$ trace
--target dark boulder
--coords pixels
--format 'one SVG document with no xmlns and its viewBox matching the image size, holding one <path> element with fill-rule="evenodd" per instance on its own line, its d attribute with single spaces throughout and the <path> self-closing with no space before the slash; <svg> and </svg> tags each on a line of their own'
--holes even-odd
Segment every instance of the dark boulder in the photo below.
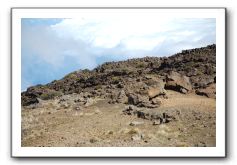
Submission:
<svg viewBox="0 0 237 165">
<path fill-rule="evenodd" d="M 166 77 L 166 81 L 165 88 L 168 89 L 174 90 L 182 93 L 187 93 L 187 92 L 192 90 L 192 85 L 191 85 L 189 77 L 182 75 L 181 74 L 177 72 L 172 71 L 168 73 Z M 186 90 L 183 90 L 184 89 Z"/>
<path fill-rule="evenodd" d="M 198 95 L 200 95 L 205 96 L 209 98 L 216 98 L 216 84 L 212 84 L 207 87 L 202 89 L 198 89 L 194 92 Z"/>
<path fill-rule="evenodd" d="M 24 97 L 23 95 L 22 99 L 22 103 L 21 101 L 22 106 L 28 106 L 32 104 L 36 104 L 40 102 L 39 101 L 36 97 Z"/>
</svg>

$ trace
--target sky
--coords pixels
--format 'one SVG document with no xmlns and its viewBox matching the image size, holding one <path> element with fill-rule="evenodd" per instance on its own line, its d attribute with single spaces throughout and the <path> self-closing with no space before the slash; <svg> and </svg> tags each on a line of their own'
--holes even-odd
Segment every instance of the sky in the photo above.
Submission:
<svg viewBox="0 0 237 165">
<path fill-rule="evenodd" d="M 39 84 L 45 84 L 55 80 L 60 79 L 70 72 L 81 69 L 92 69 L 105 62 L 114 61 L 126 60 L 130 58 L 139 58 L 147 56 L 155 56 L 159 57 L 172 55 L 186 49 L 196 48 L 216 43 L 216 20 L 212 18 L 166 18 L 149 15 L 130 15 L 122 16 L 118 14 L 113 16 L 99 15 L 94 14 L 86 15 L 82 15 L 75 18 L 51 18 L 47 19 L 33 18 L 23 18 L 21 21 L 21 61 L 22 65 L 21 72 L 21 90 L 23 91 L 31 86 Z"/>
</svg>

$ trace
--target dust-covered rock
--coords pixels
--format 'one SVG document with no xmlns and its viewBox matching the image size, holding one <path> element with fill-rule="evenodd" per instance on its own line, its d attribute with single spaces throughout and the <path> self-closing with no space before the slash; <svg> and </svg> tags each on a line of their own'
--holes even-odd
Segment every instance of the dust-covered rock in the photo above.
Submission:
<svg viewBox="0 0 237 165">
<path fill-rule="evenodd" d="M 211 98 L 216 98 L 216 85 L 214 84 L 212 84 L 207 87 L 203 89 L 198 89 L 195 91 L 197 95 L 200 95 L 205 96 Z"/>
<path fill-rule="evenodd" d="M 182 75 L 180 73 L 172 71 L 171 71 L 167 74 L 166 79 L 166 83 L 165 85 L 166 89 L 172 89 L 182 93 L 186 93 L 191 90 L 192 90 L 192 85 L 191 85 L 189 77 Z"/>
</svg>

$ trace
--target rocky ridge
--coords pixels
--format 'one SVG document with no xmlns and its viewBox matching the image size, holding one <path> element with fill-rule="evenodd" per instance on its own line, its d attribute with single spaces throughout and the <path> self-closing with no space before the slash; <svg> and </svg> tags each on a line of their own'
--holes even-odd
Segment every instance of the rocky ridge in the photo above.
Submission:
<svg viewBox="0 0 237 165">
<path fill-rule="evenodd" d="M 60 80 L 56 80 L 45 85 L 39 85 L 31 87 L 21 94 L 22 104 L 23 106 L 27 106 L 39 103 L 39 100 L 47 100 L 75 93 L 82 97 L 77 100 L 86 104 L 87 99 L 96 97 L 109 99 L 109 103 L 122 103 L 131 104 L 140 107 L 157 108 L 161 103 L 160 99 L 169 98 L 166 94 L 167 89 L 177 91 L 186 94 L 191 92 L 208 97 L 215 98 L 216 63 L 216 45 L 210 45 L 205 47 L 182 51 L 182 52 L 169 57 L 149 57 L 130 59 L 126 61 L 112 62 L 108 62 L 92 70 L 81 70 L 70 73 Z"/>
</svg>

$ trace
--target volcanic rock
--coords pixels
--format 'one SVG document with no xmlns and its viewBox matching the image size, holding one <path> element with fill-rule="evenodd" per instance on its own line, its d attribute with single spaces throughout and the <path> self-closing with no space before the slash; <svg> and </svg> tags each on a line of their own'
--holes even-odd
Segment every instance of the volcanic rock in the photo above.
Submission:
<svg viewBox="0 0 237 165">
<path fill-rule="evenodd" d="M 209 84 L 215 84 L 216 70 L 216 45 L 208 45 L 207 47 L 185 50 L 172 56 L 166 57 L 147 57 L 130 59 L 126 61 L 112 62 L 107 62 L 92 70 L 84 69 L 86 70 L 79 70 L 71 73 L 59 80 L 55 80 L 45 85 L 38 85 L 29 88 L 21 94 L 21 102 L 23 106 L 27 106 L 38 103 L 37 99 L 39 98 L 43 100 L 51 100 L 65 95 L 78 94 L 82 98 L 74 100 L 84 105 L 88 98 L 92 98 L 99 97 L 103 99 L 110 98 L 112 94 L 115 97 L 110 100 L 111 103 L 126 103 L 126 98 L 124 93 L 128 96 L 128 104 L 135 105 L 141 107 L 154 107 L 154 101 L 152 104 L 149 99 L 162 96 L 166 98 L 166 90 L 174 90 L 183 93 L 189 93 L 192 89 L 196 89 L 196 94 L 203 95 L 208 95 L 208 97 L 215 97 L 210 92 L 206 92 L 202 90 L 209 90 Z"/>
<path fill-rule="evenodd" d="M 170 72 L 169 72 L 166 78 L 166 83 L 165 85 L 166 89 L 172 89 L 182 93 L 188 93 L 186 92 L 192 90 L 192 85 L 191 85 L 189 77 L 182 75 L 177 72 L 172 71 Z M 185 91 L 183 90 L 181 89 L 185 89 Z"/>
<path fill-rule="evenodd" d="M 212 84 L 207 87 L 203 89 L 198 89 L 195 91 L 197 95 L 200 95 L 205 96 L 211 98 L 216 98 L 216 85 L 214 84 Z"/>
</svg>

